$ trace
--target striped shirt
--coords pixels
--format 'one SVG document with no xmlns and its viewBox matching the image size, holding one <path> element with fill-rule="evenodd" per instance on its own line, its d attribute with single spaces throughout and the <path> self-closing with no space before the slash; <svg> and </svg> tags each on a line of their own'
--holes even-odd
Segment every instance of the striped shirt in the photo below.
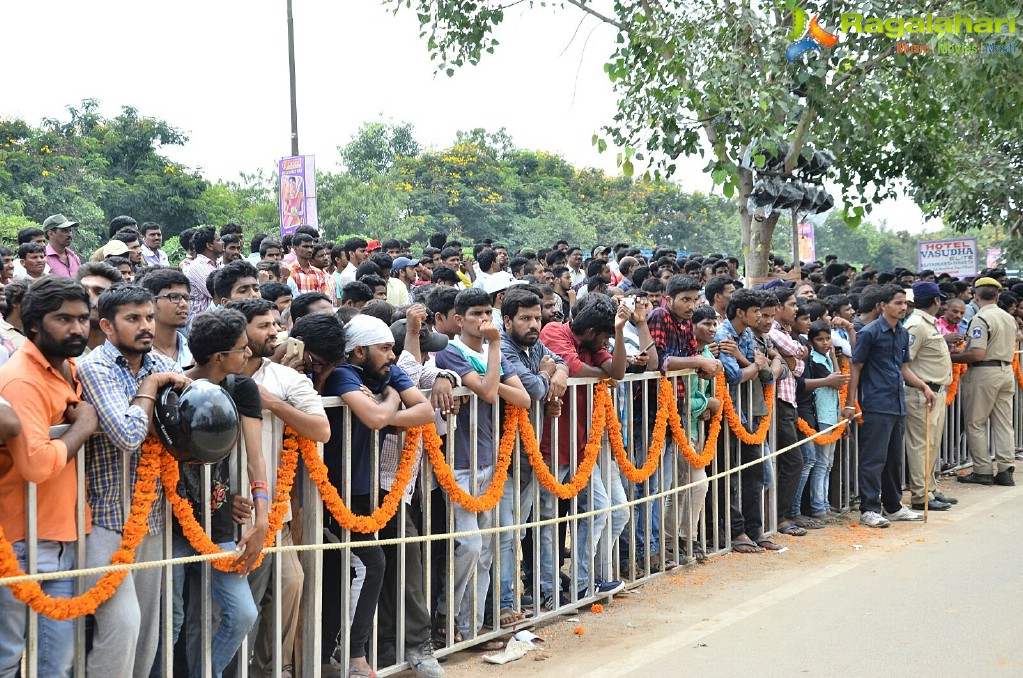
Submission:
<svg viewBox="0 0 1023 678">
<path fill-rule="evenodd" d="M 218 267 L 216 262 L 202 254 L 198 254 L 185 272 L 190 282 L 189 321 L 189 327 L 194 317 L 208 310 L 212 302 L 212 296 L 207 287 L 207 279 Z"/>
<path fill-rule="evenodd" d="M 84 399 L 95 407 L 99 421 L 98 433 L 86 442 L 87 497 L 93 513 L 93 523 L 110 530 L 122 531 L 126 508 L 122 502 L 123 466 L 126 455 L 129 460 L 129 495 L 137 479 L 137 468 L 142 444 L 149 431 L 149 421 L 143 409 L 132 402 L 142 381 L 151 374 L 169 372 L 182 374 L 181 368 L 171 359 L 154 352 L 142 355 L 142 367 L 136 375 L 132 373 L 125 359 L 108 340 L 88 355 L 78 366 L 78 375 L 82 385 Z M 164 504 L 162 486 L 157 482 L 157 495 L 148 519 L 149 534 L 159 534 L 163 526 Z"/>
<path fill-rule="evenodd" d="M 797 406 L 796 387 L 795 377 L 802 376 L 804 369 L 804 362 L 799 356 L 803 355 L 804 347 L 800 342 L 792 338 L 789 332 L 777 320 L 769 334 L 770 339 L 778 351 L 783 357 L 795 359 L 795 365 L 790 371 L 786 365 L 786 369 L 782 376 L 777 380 L 777 397 L 783 401 L 793 406 Z"/>
<path fill-rule="evenodd" d="M 297 261 L 288 267 L 291 273 L 289 280 L 289 286 L 292 286 L 298 294 L 309 292 L 318 292 L 327 293 L 328 289 L 327 277 L 321 269 L 311 265 L 306 269 L 302 269 Z"/>
</svg>

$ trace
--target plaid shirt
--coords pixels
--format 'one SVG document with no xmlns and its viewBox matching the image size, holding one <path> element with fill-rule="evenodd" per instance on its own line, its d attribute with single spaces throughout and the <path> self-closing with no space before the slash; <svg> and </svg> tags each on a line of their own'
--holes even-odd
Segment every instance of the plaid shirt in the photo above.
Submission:
<svg viewBox="0 0 1023 678">
<path fill-rule="evenodd" d="M 774 346 L 783 357 L 795 358 L 795 365 L 790 371 L 787 367 L 781 378 L 777 382 L 777 397 L 794 407 L 797 406 L 795 377 L 802 376 L 804 369 L 804 361 L 798 357 L 803 354 L 804 346 L 798 341 L 792 338 L 788 330 L 776 321 L 769 335 Z"/>
<path fill-rule="evenodd" d="M 660 366 L 661 371 L 667 371 L 668 357 L 686 357 L 698 355 L 697 344 L 693 327 L 691 321 L 676 321 L 666 306 L 661 306 L 653 310 L 648 316 L 647 325 L 661 361 Z M 677 396 L 682 399 L 685 395 L 685 379 L 677 379 Z"/>
<path fill-rule="evenodd" d="M 199 253 L 185 271 L 190 284 L 189 317 L 189 328 L 194 317 L 208 310 L 212 302 L 212 296 L 207 287 L 207 278 L 218 268 L 217 262 Z"/>
<path fill-rule="evenodd" d="M 149 432 L 149 421 L 141 407 L 131 404 L 141 382 L 151 374 L 166 372 L 182 373 L 181 369 L 171 358 L 152 352 L 143 355 L 141 370 L 136 374 L 132 374 L 124 358 L 108 340 L 78 364 L 78 376 L 82 384 L 84 399 L 95 407 L 99 421 L 98 433 L 86 442 L 87 495 L 93 518 L 93 524 L 115 531 L 122 531 L 126 508 L 122 503 L 122 490 L 124 479 L 123 460 L 129 458 L 128 499 L 137 479 L 137 467 L 142 443 Z M 157 496 L 148 519 L 149 534 L 159 534 L 163 526 L 164 498 L 161 484 L 157 482 Z"/>
<path fill-rule="evenodd" d="M 289 283 L 293 283 L 294 287 L 299 294 L 310 292 L 319 292 L 328 293 L 328 287 L 327 276 L 317 267 L 310 265 L 308 269 L 303 270 L 297 260 L 288 267 L 291 272 Z"/>
</svg>

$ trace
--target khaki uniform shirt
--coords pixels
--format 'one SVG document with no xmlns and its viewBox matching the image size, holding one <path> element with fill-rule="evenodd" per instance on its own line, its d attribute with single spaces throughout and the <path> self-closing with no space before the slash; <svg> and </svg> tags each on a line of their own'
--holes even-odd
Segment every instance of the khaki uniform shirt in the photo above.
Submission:
<svg viewBox="0 0 1023 678">
<path fill-rule="evenodd" d="M 985 348 L 985 355 L 984 360 L 998 360 L 1007 363 L 1012 361 L 1016 347 L 1016 323 L 1012 316 L 994 304 L 989 304 L 981 309 L 970 322 L 967 333 L 968 341 L 968 348 Z"/>
<path fill-rule="evenodd" d="M 909 335 L 909 367 L 920 379 L 929 384 L 948 385 L 952 380 L 952 362 L 947 344 L 936 326 L 936 318 L 918 308 L 906 321 L 904 326 Z"/>
</svg>

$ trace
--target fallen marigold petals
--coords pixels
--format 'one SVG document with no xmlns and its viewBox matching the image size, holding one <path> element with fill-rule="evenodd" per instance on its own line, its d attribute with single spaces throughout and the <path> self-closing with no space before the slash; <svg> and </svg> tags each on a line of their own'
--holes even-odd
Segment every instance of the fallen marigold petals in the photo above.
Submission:
<svg viewBox="0 0 1023 678">
<path fill-rule="evenodd" d="M 600 614 L 604 612 L 604 606 L 598 603 L 596 603 L 591 606 L 591 613 L 596 614 Z"/>
<path fill-rule="evenodd" d="M 578 626 L 574 628 L 574 630 L 575 635 L 577 635 L 581 636 L 585 634 L 585 630 L 582 626 Z"/>
</svg>

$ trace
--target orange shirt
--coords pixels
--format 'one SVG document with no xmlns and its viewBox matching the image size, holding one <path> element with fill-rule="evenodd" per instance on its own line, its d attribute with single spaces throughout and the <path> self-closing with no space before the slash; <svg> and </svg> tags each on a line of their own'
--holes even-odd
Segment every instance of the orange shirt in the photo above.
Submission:
<svg viewBox="0 0 1023 678">
<path fill-rule="evenodd" d="M 0 395 L 8 401 L 20 420 L 22 433 L 0 448 L 0 523 L 8 540 L 12 542 L 26 539 L 26 516 L 25 481 L 37 482 L 37 523 L 39 540 L 74 541 L 78 538 L 75 521 L 77 494 L 76 459 L 67 460 L 67 449 L 64 441 L 50 438 L 49 426 L 66 423 L 64 413 L 68 406 L 81 401 L 81 390 L 73 360 L 69 360 L 74 388 L 48 362 L 33 342 L 27 341 L 0 369 Z"/>
</svg>

